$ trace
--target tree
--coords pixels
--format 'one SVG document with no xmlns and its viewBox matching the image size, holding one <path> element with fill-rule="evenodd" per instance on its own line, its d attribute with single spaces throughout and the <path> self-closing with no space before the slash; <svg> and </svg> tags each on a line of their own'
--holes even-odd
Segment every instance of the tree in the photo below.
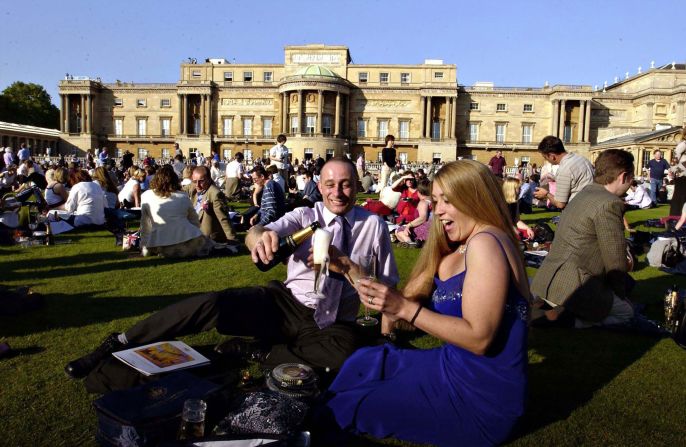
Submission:
<svg viewBox="0 0 686 447">
<path fill-rule="evenodd" d="M 59 128 L 59 109 L 52 104 L 50 95 L 46 91 L 43 86 L 32 83 L 25 83 L 17 81 L 5 89 L 0 96 L 0 121 L 57 129 Z"/>
</svg>

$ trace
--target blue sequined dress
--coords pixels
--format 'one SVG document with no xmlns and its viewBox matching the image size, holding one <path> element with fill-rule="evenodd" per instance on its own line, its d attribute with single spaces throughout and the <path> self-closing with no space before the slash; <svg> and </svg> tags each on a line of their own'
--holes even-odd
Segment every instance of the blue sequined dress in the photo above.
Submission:
<svg viewBox="0 0 686 447">
<path fill-rule="evenodd" d="M 347 360 L 329 390 L 324 409 L 340 428 L 360 434 L 369 434 L 378 438 L 390 437 L 420 443 L 429 443 L 441 446 L 470 446 L 499 444 L 506 440 L 516 422 L 524 411 L 527 388 L 527 329 L 528 303 L 510 280 L 509 291 L 499 331 L 487 353 L 481 357 L 447 342 L 439 348 L 423 350 L 407 350 L 388 345 L 360 349 Z M 435 290 L 429 307 L 442 314 L 462 317 L 462 291 L 466 270 L 444 281 L 435 278 Z"/>
</svg>

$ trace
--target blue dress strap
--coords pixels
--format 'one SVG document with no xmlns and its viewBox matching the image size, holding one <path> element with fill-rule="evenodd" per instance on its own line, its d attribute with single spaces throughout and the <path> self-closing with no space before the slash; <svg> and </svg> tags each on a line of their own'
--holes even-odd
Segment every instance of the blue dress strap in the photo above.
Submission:
<svg viewBox="0 0 686 447">
<path fill-rule="evenodd" d="M 497 242 L 502 254 L 505 258 L 508 264 L 508 272 L 511 278 L 511 269 L 509 261 L 509 259 L 500 239 L 493 233 L 487 231 L 483 231 L 483 232 L 476 234 L 487 234 L 493 237 L 496 241 Z M 465 250 L 465 273 L 467 270 L 467 260 L 466 253 L 468 249 L 469 245 L 468 243 L 467 246 Z"/>
</svg>

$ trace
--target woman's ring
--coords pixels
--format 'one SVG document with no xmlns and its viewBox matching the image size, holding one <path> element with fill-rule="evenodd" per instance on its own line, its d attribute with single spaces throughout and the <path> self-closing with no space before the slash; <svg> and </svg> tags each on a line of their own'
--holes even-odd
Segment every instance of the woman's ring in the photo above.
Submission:
<svg viewBox="0 0 686 447">
<path fill-rule="evenodd" d="M 369 298 L 368 303 L 369 305 L 373 305 L 373 302 L 374 298 L 372 297 L 373 298 Z"/>
</svg>

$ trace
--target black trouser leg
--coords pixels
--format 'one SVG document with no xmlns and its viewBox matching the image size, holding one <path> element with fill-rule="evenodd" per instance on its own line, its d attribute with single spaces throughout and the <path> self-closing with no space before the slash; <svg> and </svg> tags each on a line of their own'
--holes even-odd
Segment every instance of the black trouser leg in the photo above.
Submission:
<svg viewBox="0 0 686 447">
<path fill-rule="evenodd" d="M 138 344 L 145 344 L 170 339 L 177 337 L 206 331 L 216 327 L 219 314 L 218 299 L 231 293 L 232 289 L 227 291 L 197 295 L 168 306 L 141 321 L 124 333 L 129 343 Z"/>
</svg>

